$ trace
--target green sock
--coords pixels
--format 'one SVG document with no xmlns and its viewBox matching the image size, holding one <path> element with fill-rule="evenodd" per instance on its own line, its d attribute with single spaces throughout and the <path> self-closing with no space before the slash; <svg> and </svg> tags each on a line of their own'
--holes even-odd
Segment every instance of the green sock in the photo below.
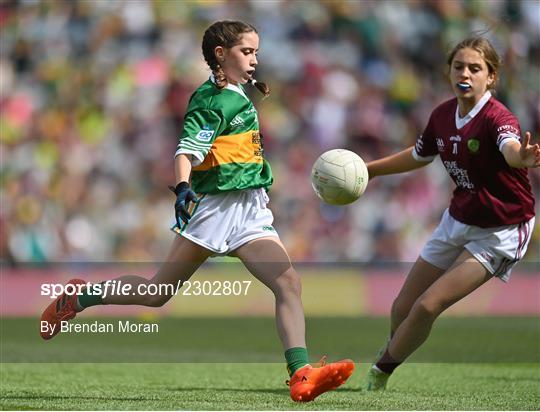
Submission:
<svg viewBox="0 0 540 412">
<path fill-rule="evenodd" d="M 308 364 L 309 364 L 308 355 L 307 349 L 303 347 L 294 347 L 286 350 L 285 353 L 285 358 L 287 362 L 287 367 L 290 377 L 300 368 Z"/>
<path fill-rule="evenodd" d="M 102 305 L 103 301 L 101 293 L 97 294 L 97 287 L 95 291 L 92 286 L 85 288 L 82 292 L 82 294 L 78 295 L 77 300 L 78 305 L 80 308 L 80 310 L 84 309 L 88 307 L 98 305 Z"/>
</svg>

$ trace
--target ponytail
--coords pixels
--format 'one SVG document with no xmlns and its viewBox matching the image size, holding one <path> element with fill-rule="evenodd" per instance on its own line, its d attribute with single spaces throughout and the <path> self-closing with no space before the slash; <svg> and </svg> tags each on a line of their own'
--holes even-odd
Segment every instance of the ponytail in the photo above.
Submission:
<svg viewBox="0 0 540 412">
<path fill-rule="evenodd" d="M 206 29 L 203 37 L 202 48 L 204 58 L 214 75 L 215 83 L 218 89 L 224 89 L 227 85 L 227 80 L 222 68 L 215 55 L 215 47 L 220 46 L 229 49 L 235 45 L 239 41 L 241 34 L 253 32 L 257 33 L 256 28 L 251 24 L 240 21 L 234 21 L 222 20 L 214 23 Z M 264 98 L 268 97 L 270 93 L 269 87 L 263 82 L 258 82 L 254 79 L 250 79 L 249 83 L 255 86 L 264 96 Z"/>
<path fill-rule="evenodd" d="M 262 93 L 264 95 L 263 99 L 268 97 L 270 94 L 270 89 L 266 83 L 260 82 L 256 80 L 252 77 L 248 82 L 252 85 L 256 87 L 258 91 Z"/>
<path fill-rule="evenodd" d="M 220 64 L 216 63 L 210 68 L 212 69 L 212 73 L 214 76 L 215 83 L 218 89 L 222 89 L 226 87 L 227 85 L 227 80 L 224 72 Z"/>
</svg>

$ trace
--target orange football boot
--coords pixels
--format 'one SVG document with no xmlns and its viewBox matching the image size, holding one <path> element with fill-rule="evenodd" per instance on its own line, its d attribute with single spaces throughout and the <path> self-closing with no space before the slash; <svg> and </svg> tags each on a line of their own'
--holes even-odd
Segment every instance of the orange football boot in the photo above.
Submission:
<svg viewBox="0 0 540 412">
<path fill-rule="evenodd" d="M 313 400 L 318 396 L 328 391 L 333 390 L 345 383 L 348 378 L 352 375 L 354 368 L 354 363 L 351 359 L 342 360 L 338 362 L 326 364 L 326 357 L 323 357 L 319 363 L 320 366 L 315 366 L 307 365 L 297 370 L 287 383 L 290 387 L 290 395 L 293 401 L 300 402 L 308 402 Z"/>
<path fill-rule="evenodd" d="M 47 340 L 51 339 L 60 332 L 61 322 L 72 319 L 76 316 L 77 294 L 68 295 L 64 292 L 53 301 L 44 311 L 41 317 L 41 322 L 48 322 L 48 330 L 43 332 L 40 322 L 40 334 L 43 339 Z M 71 279 L 66 283 L 75 285 L 80 284 L 87 284 L 83 279 Z"/>
</svg>

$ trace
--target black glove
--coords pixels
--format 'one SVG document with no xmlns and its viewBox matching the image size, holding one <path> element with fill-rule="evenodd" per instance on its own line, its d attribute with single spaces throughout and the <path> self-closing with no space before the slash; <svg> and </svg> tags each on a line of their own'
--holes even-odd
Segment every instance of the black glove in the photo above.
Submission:
<svg viewBox="0 0 540 412">
<path fill-rule="evenodd" d="M 188 182 L 181 182 L 175 187 L 169 185 L 169 189 L 176 195 L 175 210 L 175 215 L 177 224 L 180 229 L 182 227 L 181 222 L 188 223 L 191 217 L 188 211 L 189 203 L 192 202 L 197 203 L 199 200 L 194 191 L 190 187 Z"/>
</svg>

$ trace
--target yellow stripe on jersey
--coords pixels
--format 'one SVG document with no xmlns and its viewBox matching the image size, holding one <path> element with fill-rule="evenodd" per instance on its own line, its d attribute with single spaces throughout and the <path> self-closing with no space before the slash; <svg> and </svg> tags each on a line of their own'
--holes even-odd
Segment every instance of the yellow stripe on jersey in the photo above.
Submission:
<svg viewBox="0 0 540 412">
<path fill-rule="evenodd" d="M 216 138 L 211 147 L 203 163 L 193 168 L 193 171 L 205 171 L 217 166 L 230 163 L 263 163 L 262 152 L 260 142 L 260 136 L 258 130 L 252 130 L 241 134 L 229 135 L 223 135 Z"/>
</svg>

